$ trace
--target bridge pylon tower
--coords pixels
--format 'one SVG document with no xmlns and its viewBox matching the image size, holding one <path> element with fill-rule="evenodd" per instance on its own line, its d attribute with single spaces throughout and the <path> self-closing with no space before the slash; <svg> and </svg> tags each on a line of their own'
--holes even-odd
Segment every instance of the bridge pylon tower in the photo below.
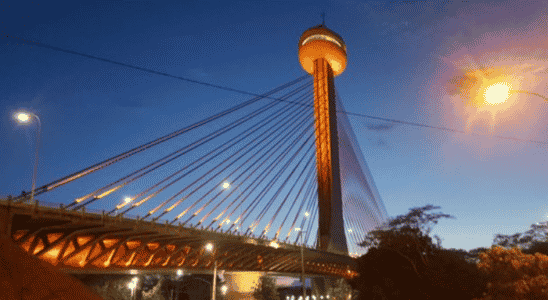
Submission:
<svg viewBox="0 0 548 300">
<path fill-rule="evenodd" d="M 299 60 L 305 71 L 314 76 L 314 98 L 316 149 L 318 188 L 319 225 L 318 234 L 318 249 L 334 253 L 348 255 L 348 251 L 344 226 L 339 161 L 339 153 L 336 110 L 334 82 L 334 77 L 339 75 L 345 70 L 347 61 L 346 46 L 342 38 L 336 33 L 326 27 L 322 24 L 306 30 L 301 36 L 299 43 Z"/>
</svg>

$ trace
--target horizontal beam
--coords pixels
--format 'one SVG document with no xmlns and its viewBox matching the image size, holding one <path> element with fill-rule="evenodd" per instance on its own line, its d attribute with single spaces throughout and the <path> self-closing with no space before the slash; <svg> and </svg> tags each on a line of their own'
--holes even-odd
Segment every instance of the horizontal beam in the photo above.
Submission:
<svg viewBox="0 0 548 300">
<path fill-rule="evenodd" d="M 180 269 L 194 273 L 211 271 L 211 254 L 206 252 L 204 247 L 207 242 L 214 242 L 218 261 L 222 262 L 222 268 L 228 272 L 241 271 L 281 272 L 286 274 L 288 270 L 300 270 L 296 264 L 285 258 L 299 255 L 302 247 L 278 242 L 278 249 L 271 248 L 269 240 L 234 235 L 218 232 L 201 230 L 174 225 L 161 224 L 127 218 L 105 217 L 101 214 L 86 212 L 76 212 L 30 204 L 14 204 L 0 201 L 0 210 L 9 211 L 11 218 L 11 237 L 17 245 L 27 252 L 58 267 L 68 273 L 114 273 L 118 274 L 145 273 L 170 273 Z M 318 251 L 313 249 L 305 249 L 305 262 L 321 267 L 309 269 L 311 273 L 321 276 L 351 277 L 356 275 L 356 263 L 351 257 Z"/>
</svg>

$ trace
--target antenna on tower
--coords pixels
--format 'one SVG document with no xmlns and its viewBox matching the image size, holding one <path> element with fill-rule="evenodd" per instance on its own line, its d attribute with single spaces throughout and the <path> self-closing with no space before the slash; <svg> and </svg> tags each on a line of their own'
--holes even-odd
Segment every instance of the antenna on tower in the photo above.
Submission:
<svg viewBox="0 0 548 300">
<path fill-rule="evenodd" d="M 325 12 L 322 12 L 321 17 L 322 15 L 322 26 L 325 26 Z"/>
</svg>

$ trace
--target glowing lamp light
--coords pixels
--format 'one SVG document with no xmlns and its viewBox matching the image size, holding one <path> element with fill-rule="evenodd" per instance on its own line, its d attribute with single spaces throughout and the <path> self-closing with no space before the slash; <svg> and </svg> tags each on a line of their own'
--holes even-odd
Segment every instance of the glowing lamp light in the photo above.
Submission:
<svg viewBox="0 0 548 300">
<path fill-rule="evenodd" d="M 311 214 L 309 212 L 305 212 L 305 217 L 307 217 Z"/>
<path fill-rule="evenodd" d="M 183 270 L 179 269 L 176 271 L 177 276 L 179 276 L 179 277 L 183 275 Z"/>
<path fill-rule="evenodd" d="M 508 84 L 504 83 L 498 83 L 488 86 L 484 94 L 485 101 L 489 104 L 491 105 L 495 105 L 500 104 L 504 102 L 509 98 L 510 94 L 510 87 Z"/>
<path fill-rule="evenodd" d="M 128 203 L 132 201 L 131 197 L 125 197 L 124 200 L 125 203 Z"/>
<path fill-rule="evenodd" d="M 280 248 L 279 247 L 279 244 L 275 241 L 271 241 L 269 245 L 270 246 L 276 249 Z"/>
<path fill-rule="evenodd" d="M 222 186 L 224 189 L 228 189 L 230 187 L 230 183 L 226 182 L 225 181 L 222 185 Z"/>
<path fill-rule="evenodd" d="M 213 244 L 211 243 L 207 243 L 205 247 L 208 252 L 214 251 L 213 250 Z"/>
<path fill-rule="evenodd" d="M 226 294 L 228 290 L 228 287 L 225 285 L 224 284 L 221 288 L 221 292 L 223 295 L 227 295 Z"/>
<path fill-rule="evenodd" d="M 16 120 L 20 123 L 26 123 L 30 122 L 31 119 L 31 115 L 29 113 L 23 112 L 17 112 L 14 116 Z"/>
<path fill-rule="evenodd" d="M 139 280 L 139 278 L 138 277 L 134 277 L 128 284 L 128 288 L 134 290 L 136 287 Z"/>
</svg>

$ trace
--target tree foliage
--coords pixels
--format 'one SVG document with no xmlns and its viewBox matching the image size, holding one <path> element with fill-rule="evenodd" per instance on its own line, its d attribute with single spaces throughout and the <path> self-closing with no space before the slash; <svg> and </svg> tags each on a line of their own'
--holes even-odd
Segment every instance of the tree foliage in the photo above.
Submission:
<svg viewBox="0 0 548 300">
<path fill-rule="evenodd" d="M 276 278 L 269 276 L 261 276 L 257 285 L 253 293 L 253 297 L 257 300 L 280 300 L 276 285 Z"/>
<path fill-rule="evenodd" d="M 389 249 L 397 252 L 411 260 L 417 269 L 423 269 L 428 263 L 428 256 L 432 255 L 434 249 L 441 247 L 440 237 L 434 236 L 438 243 L 433 243 L 432 238 L 429 236 L 434 225 L 438 223 L 440 219 L 447 218 L 454 218 L 453 216 L 441 213 L 433 213 L 428 211 L 440 209 L 440 207 L 431 205 L 427 205 L 422 207 L 411 208 L 408 214 L 398 216 L 391 220 L 385 225 L 378 229 L 370 232 L 366 235 L 364 241 L 359 245 L 366 248 Z"/>
<path fill-rule="evenodd" d="M 353 293 L 352 287 L 347 283 L 345 279 L 341 278 L 335 281 L 333 286 L 330 286 L 328 289 L 327 294 L 330 295 L 330 299 L 337 300 L 346 300 L 348 299 L 348 295 L 352 295 Z"/>
<path fill-rule="evenodd" d="M 536 244 L 548 241 L 548 222 L 540 222 L 531 225 L 529 230 L 525 232 L 521 233 L 516 233 L 512 235 L 497 234 L 493 241 L 493 245 L 509 248 L 513 247 L 517 247 L 521 249 L 526 249 Z"/>
<path fill-rule="evenodd" d="M 450 294 L 453 299 L 471 299 L 482 295 L 485 288 L 485 278 L 470 259 L 474 257 L 463 250 L 451 249 L 443 249 L 439 237 L 434 235 L 435 243 L 430 235 L 434 225 L 438 224 L 439 220 L 453 217 L 449 215 L 432 211 L 441 208 L 431 205 L 410 209 L 409 213 L 397 217 L 391 220 L 384 226 L 369 233 L 360 245 L 368 248 L 368 253 L 358 259 L 360 277 L 352 282 L 353 287 L 359 290 L 361 299 L 446 299 Z"/>
<path fill-rule="evenodd" d="M 481 261 L 478 265 L 479 269 L 487 275 L 489 280 L 486 295 L 476 300 L 507 300 L 514 299 L 518 300 L 533 299 L 548 299 L 548 279 L 546 275 L 548 274 L 548 256 L 543 255 L 538 253 L 534 255 L 524 254 L 519 248 L 506 249 L 497 246 L 484 253 L 480 254 Z"/>
</svg>

